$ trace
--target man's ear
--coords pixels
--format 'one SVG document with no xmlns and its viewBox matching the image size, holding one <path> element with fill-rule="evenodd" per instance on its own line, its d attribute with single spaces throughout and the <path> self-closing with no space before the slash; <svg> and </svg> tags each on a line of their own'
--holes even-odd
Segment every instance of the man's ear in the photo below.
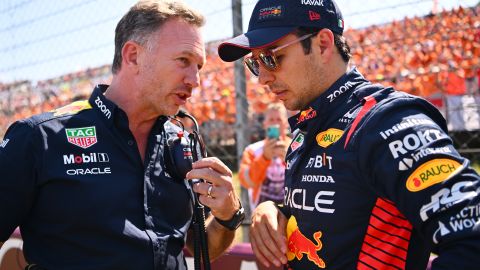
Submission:
<svg viewBox="0 0 480 270">
<path fill-rule="evenodd" d="M 124 45 L 122 49 L 122 67 L 123 67 L 137 71 L 138 71 L 138 67 L 139 53 L 141 49 L 140 45 L 133 41 L 127 41 Z"/>
<path fill-rule="evenodd" d="M 327 58 L 331 57 L 334 51 L 335 46 L 334 41 L 334 36 L 332 31 L 328 29 L 323 29 L 319 31 L 319 32 L 314 38 L 312 44 L 312 46 L 317 47 L 313 49 L 318 49 L 322 55 L 323 56 L 327 56 Z"/>
</svg>

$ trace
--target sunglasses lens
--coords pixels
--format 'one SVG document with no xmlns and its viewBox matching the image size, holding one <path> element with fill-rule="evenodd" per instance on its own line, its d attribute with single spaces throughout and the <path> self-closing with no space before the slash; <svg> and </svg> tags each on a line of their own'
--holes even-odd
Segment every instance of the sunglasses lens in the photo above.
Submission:
<svg viewBox="0 0 480 270">
<path fill-rule="evenodd" d="M 271 70 L 275 70 L 276 68 L 276 62 L 274 56 L 270 54 L 262 54 L 259 56 L 263 63 L 267 68 Z"/>
<path fill-rule="evenodd" d="M 246 58 L 244 61 L 245 64 L 252 74 L 258 77 L 259 75 L 259 65 L 258 61 L 255 60 L 251 58 Z"/>
</svg>

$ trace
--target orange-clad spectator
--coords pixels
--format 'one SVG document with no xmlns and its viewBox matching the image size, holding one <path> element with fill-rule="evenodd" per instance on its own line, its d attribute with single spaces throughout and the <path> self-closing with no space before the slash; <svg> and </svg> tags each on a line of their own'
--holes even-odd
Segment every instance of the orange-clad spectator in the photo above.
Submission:
<svg viewBox="0 0 480 270">
<path fill-rule="evenodd" d="M 284 179 L 284 173 L 286 166 L 284 160 L 288 146 L 291 140 L 287 135 L 288 116 L 285 107 L 277 102 L 269 105 L 267 109 L 264 113 L 264 120 L 263 125 L 267 135 L 265 139 L 254 143 L 247 146 L 242 155 L 239 174 L 240 182 L 242 186 L 248 190 L 251 209 L 255 208 L 258 203 L 269 200 L 281 203 L 283 201 Z"/>
</svg>

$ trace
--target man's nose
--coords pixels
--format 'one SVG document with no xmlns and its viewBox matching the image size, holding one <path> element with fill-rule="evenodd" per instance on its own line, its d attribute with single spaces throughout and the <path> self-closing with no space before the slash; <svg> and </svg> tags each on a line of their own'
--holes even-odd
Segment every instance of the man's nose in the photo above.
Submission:
<svg viewBox="0 0 480 270">
<path fill-rule="evenodd" d="M 195 66 L 192 66 L 192 68 L 188 70 L 188 72 L 185 78 L 185 83 L 191 87 L 191 88 L 195 88 L 199 86 L 200 85 L 200 81 L 199 68 Z"/>
<path fill-rule="evenodd" d="M 259 74 L 258 78 L 260 83 L 264 85 L 267 85 L 275 80 L 275 78 L 272 72 L 267 69 L 262 65 L 260 63 L 259 68 Z"/>
</svg>

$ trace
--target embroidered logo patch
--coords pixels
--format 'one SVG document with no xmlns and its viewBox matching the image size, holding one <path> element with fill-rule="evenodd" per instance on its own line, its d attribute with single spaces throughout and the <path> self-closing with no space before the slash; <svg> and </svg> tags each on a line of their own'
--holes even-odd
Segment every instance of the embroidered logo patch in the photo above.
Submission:
<svg viewBox="0 0 480 270">
<path fill-rule="evenodd" d="M 66 129 L 65 129 L 68 142 L 75 145 L 85 149 L 88 148 L 93 145 L 97 142 L 96 131 L 95 125 L 91 127 L 76 128 Z"/>
<path fill-rule="evenodd" d="M 327 130 L 320 133 L 316 136 L 316 140 L 319 146 L 326 148 L 340 139 L 344 132 L 341 130 L 333 128 L 331 128 Z"/>
<path fill-rule="evenodd" d="M 292 142 L 290 148 L 291 146 L 292 151 L 295 151 L 296 150 L 303 144 L 304 140 L 304 136 L 303 134 L 299 134 Z"/>
<path fill-rule="evenodd" d="M 270 19 L 274 18 L 278 18 L 282 17 L 282 7 L 281 5 L 277 5 L 279 6 L 267 7 L 259 10 L 259 16 L 258 20 L 261 21 Z"/>
<path fill-rule="evenodd" d="M 448 159 L 433 159 L 423 164 L 416 169 L 408 178 L 406 182 L 406 186 L 409 191 L 416 192 L 424 189 L 433 185 L 444 181 L 449 179 L 453 175 L 460 171 L 464 166 L 458 162 L 454 160 Z"/>
<path fill-rule="evenodd" d="M 322 235 L 321 231 L 314 232 L 313 237 L 314 241 L 310 240 L 307 236 L 302 233 L 298 226 L 295 216 L 292 215 L 289 219 L 287 225 L 287 243 L 288 247 L 287 256 L 288 262 L 296 259 L 300 261 L 304 258 L 310 261 L 320 268 L 326 268 L 326 265 L 323 259 L 319 256 L 317 252 L 321 250 L 323 246 L 321 239 Z"/>
<path fill-rule="evenodd" d="M 316 117 L 317 116 L 317 112 L 312 108 L 311 107 L 306 110 L 302 111 L 301 111 L 300 115 L 299 115 L 297 124 L 299 124 L 305 121 Z"/>
</svg>

